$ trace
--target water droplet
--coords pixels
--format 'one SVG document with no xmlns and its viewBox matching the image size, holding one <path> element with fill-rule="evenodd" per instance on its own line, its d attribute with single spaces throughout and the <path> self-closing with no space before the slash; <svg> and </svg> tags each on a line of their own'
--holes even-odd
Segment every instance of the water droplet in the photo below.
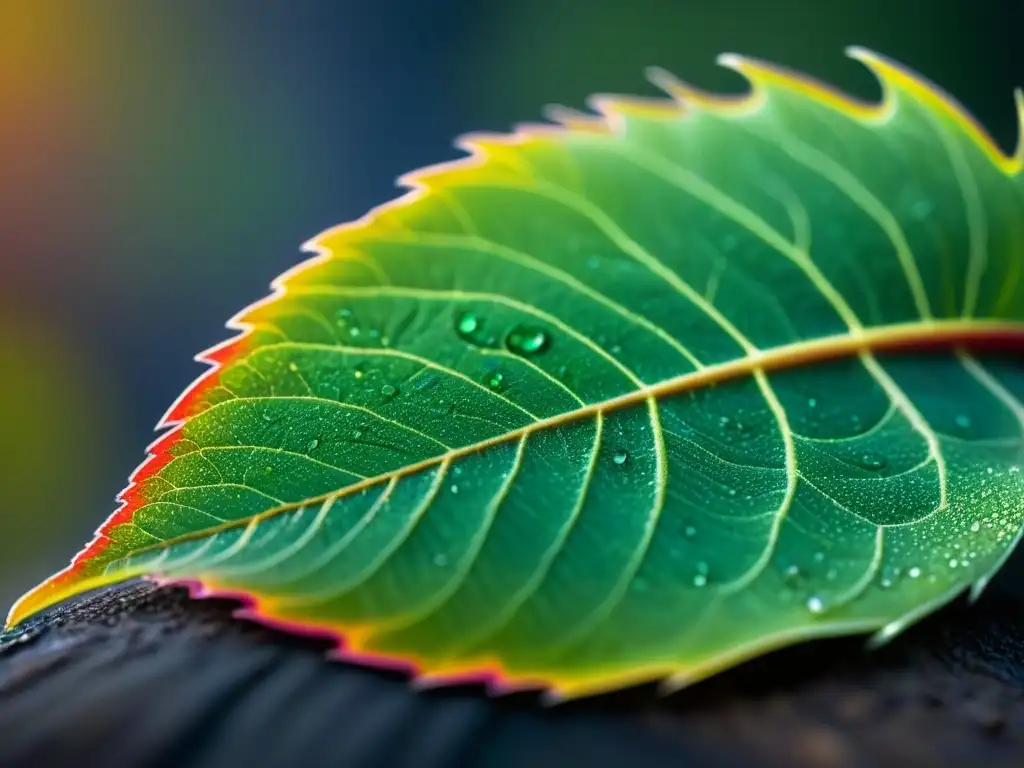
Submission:
<svg viewBox="0 0 1024 768">
<path fill-rule="evenodd" d="M 299 368 L 297 364 L 295 362 L 291 362 L 288 366 L 289 370 L 294 373 L 298 372 Z"/>
<path fill-rule="evenodd" d="M 887 460 L 883 455 L 872 452 L 865 452 L 859 457 L 858 462 L 864 469 L 875 471 L 883 469 L 887 466 Z"/>
<path fill-rule="evenodd" d="M 481 321 L 474 313 L 466 312 L 459 316 L 456 322 L 456 329 L 459 335 L 470 341 L 474 341 L 474 335 L 481 327 Z"/>
<path fill-rule="evenodd" d="M 546 349 L 550 342 L 550 336 L 543 330 L 533 326 L 518 325 L 511 330 L 506 337 L 505 343 L 509 350 L 517 355 L 528 356 L 538 354 Z"/>
<path fill-rule="evenodd" d="M 264 472 L 268 474 L 273 472 L 273 467 L 268 465 L 264 467 Z"/>
<path fill-rule="evenodd" d="M 381 345 L 384 347 L 389 347 L 390 345 L 390 340 L 388 336 L 381 336 L 380 341 Z"/>
<path fill-rule="evenodd" d="M 313 438 L 307 445 L 307 451 L 310 452 L 314 450 L 318 447 L 319 443 L 319 439 Z"/>
<path fill-rule="evenodd" d="M 388 384 L 384 384 L 381 388 L 380 392 L 383 397 L 389 399 L 394 397 L 398 394 L 398 390 L 395 386 Z"/>
<path fill-rule="evenodd" d="M 951 558 L 948 563 L 950 568 L 957 568 L 959 565 L 959 561 L 955 558 Z"/>
<path fill-rule="evenodd" d="M 720 416 L 719 422 L 722 427 L 726 427 L 730 424 L 731 420 L 728 416 Z"/>
<path fill-rule="evenodd" d="M 801 571 L 797 565 L 789 565 L 784 572 L 784 577 L 786 582 L 791 583 L 798 581 L 801 575 Z"/>
<path fill-rule="evenodd" d="M 268 423 L 272 423 L 275 419 L 268 410 L 264 410 L 261 414 L 262 419 Z"/>
<path fill-rule="evenodd" d="M 886 565 L 882 567 L 880 585 L 883 589 L 887 589 L 892 586 L 896 578 L 900 575 L 900 570 L 898 566 Z"/>
<path fill-rule="evenodd" d="M 706 575 L 698 573 L 693 578 L 692 582 L 695 587 L 702 587 L 706 585 L 708 580 Z"/>
<path fill-rule="evenodd" d="M 436 554 L 433 558 L 433 562 L 435 566 L 442 567 L 448 564 L 448 559 L 446 555 L 442 554 Z"/>
<path fill-rule="evenodd" d="M 627 451 L 623 450 L 619 450 L 615 452 L 613 457 L 613 461 L 616 465 L 620 466 L 625 465 L 629 458 L 629 455 Z"/>
<path fill-rule="evenodd" d="M 973 533 L 976 533 L 980 531 L 980 522 L 978 521 L 974 521 L 970 527 L 970 531 Z"/>
<path fill-rule="evenodd" d="M 809 398 L 807 403 L 809 408 L 814 408 L 817 406 L 817 402 L 816 398 L 812 397 L 810 398 Z"/>
<path fill-rule="evenodd" d="M 820 563 L 824 561 L 825 557 L 825 553 L 821 551 L 814 552 L 813 558 L 816 563 Z"/>
<path fill-rule="evenodd" d="M 971 420 L 969 416 L 965 414 L 958 414 L 954 420 L 957 427 L 961 429 L 969 429 L 971 425 Z"/>
<path fill-rule="evenodd" d="M 806 606 L 809 611 L 814 614 L 821 614 L 825 609 L 825 604 L 821 597 L 815 595 L 808 598 L 806 602 Z"/>
<path fill-rule="evenodd" d="M 459 492 L 459 486 L 456 484 L 452 484 L 450 487 L 450 491 L 453 495 L 457 495 Z"/>
<path fill-rule="evenodd" d="M 923 220 L 929 216 L 934 208 L 930 200 L 922 199 L 917 201 L 911 206 L 910 213 L 911 217 L 919 221 Z"/>
<path fill-rule="evenodd" d="M 350 319 L 352 318 L 353 314 L 352 310 L 347 308 L 343 308 L 338 311 L 336 315 L 337 320 L 338 324 L 342 325 L 347 324 Z"/>
<path fill-rule="evenodd" d="M 353 439 L 358 440 L 362 437 L 363 433 L 364 432 L 360 429 L 358 428 L 354 430 L 353 435 Z"/>
<path fill-rule="evenodd" d="M 500 372 L 496 372 L 487 377 L 486 383 L 488 387 L 494 390 L 498 390 L 502 386 L 503 380 L 503 376 Z"/>
<path fill-rule="evenodd" d="M 910 568 L 906 574 L 912 579 L 918 579 L 921 575 L 921 569 L 915 566 Z"/>
<path fill-rule="evenodd" d="M 695 527 L 691 525 L 687 525 L 684 530 L 684 535 L 688 538 L 692 538 L 696 535 L 697 531 Z"/>
</svg>

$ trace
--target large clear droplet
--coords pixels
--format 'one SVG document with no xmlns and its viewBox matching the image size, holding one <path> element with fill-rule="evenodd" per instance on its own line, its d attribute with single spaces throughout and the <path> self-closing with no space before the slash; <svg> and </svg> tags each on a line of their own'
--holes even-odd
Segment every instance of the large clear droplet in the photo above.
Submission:
<svg viewBox="0 0 1024 768">
<path fill-rule="evenodd" d="M 543 352 L 550 344 L 550 338 L 547 332 L 535 326 L 517 325 L 507 333 L 505 341 L 507 348 L 516 355 L 529 356 Z"/>
<path fill-rule="evenodd" d="M 613 457 L 613 461 L 616 465 L 621 466 L 625 465 L 629 459 L 629 455 L 627 451 L 623 450 L 619 450 L 615 452 Z"/>
<path fill-rule="evenodd" d="M 395 397 L 398 393 L 398 389 L 394 386 L 389 384 L 386 384 L 382 386 L 380 391 L 382 396 L 386 399 L 391 399 Z"/>
<path fill-rule="evenodd" d="M 806 602 L 806 606 L 807 610 L 814 614 L 821 614 L 825 609 L 825 604 L 821 597 L 815 595 L 808 598 Z"/>
<path fill-rule="evenodd" d="M 885 468 L 887 464 L 886 458 L 880 454 L 868 451 L 864 453 L 858 458 L 858 462 L 863 468 L 868 470 L 877 471 Z"/>
<path fill-rule="evenodd" d="M 477 315 L 470 312 L 465 312 L 460 315 L 456 323 L 456 329 L 459 335 L 471 341 L 473 340 L 473 335 L 481 328 L 481 322 Z"/>
</svg>

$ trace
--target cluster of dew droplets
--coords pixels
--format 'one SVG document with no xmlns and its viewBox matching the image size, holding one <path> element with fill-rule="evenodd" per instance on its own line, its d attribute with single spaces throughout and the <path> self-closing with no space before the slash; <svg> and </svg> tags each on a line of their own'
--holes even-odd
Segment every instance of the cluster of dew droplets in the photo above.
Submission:
<svg viewBox="0 0 1024 768">
<path fill-rule="evenodd" d="M 335 315 L 335 319 L 341 343 L 362 343 L 369 346 L 376 344 L 387 348 L 390 344 L 389 336 L 383 334 L 379 328 L 373 327 L 365 327 L 358 322 L 352 309 L 348 308 L 340 308 Z"/>
<path fill-rule="evenodd" d="M 455 319 L 455 332 L 461 340 L 482 350 L 503 348 L 519 357 L 527 358 L 539 355 L 551 347 L 552 340 L 550 333 L 539 326 L 523 323 L 517 323 L 500 333 L 491 328 L 483 316 L 471 311 L 463 311 Z M 506 375 L 497 364 L 490 363 L 484 368 L 483 383 L 490 389 L 498 391 L 505 385 Z M 564 377 L 564 369 L 559 375 Z"/>
</svg>

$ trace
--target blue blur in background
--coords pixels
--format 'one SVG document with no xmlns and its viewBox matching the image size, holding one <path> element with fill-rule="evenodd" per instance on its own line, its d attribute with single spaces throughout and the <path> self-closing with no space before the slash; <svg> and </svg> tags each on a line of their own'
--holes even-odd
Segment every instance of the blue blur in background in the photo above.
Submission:
<svg viewBox="0 0 1024 768">
<path fill-rule="evenodd" d="M 904 62 L 958 96 L 1007 150 L 1017 138 L 1011 90 L 1024 82 L 1024 10 L 1019 0 L 860 0 L 851 2 L 742 0 L 338 0 L 334 2 L 245 0 L 0 0 L 0 605 L 66 563 L 108 514 L 167 406 L 202 369 L 191 357 L 226 337 L 222 324 L 240 308 L 264 295 L 271 279 L 301 259 L 300 243 L 395 196 L 394 177 L 417 167 L 457 157 L 451 139 L 472 129 L 507 130 L 514 122 L 537 120 L 548 102 L 578 107 L 595 90 L 654 95 L 641 72 L 654 63 L 701 87 L 734 92 L 744 86 L 738 76 L 714 66 L 716 54 L 732 51 L 777 61 L 869 98 L 879 95 L 871 76 L 841 53 L 846 45 L 862 44 Z"/>
</svg>

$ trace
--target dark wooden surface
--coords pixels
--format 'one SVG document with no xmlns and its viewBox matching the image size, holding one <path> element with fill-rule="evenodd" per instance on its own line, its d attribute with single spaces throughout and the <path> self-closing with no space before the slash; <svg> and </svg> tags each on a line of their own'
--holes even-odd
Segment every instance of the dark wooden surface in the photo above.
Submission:
<svg viewBox="0 0 1024 768">
<path fill-rule="evenodd" d="M 1011 590 L 995 590 L 974 606 L 955 605 L 916 627 L 879 652 L 865 653 L 863 638 L 812 643 L 770 655 L 665 699 L 648 687 L 552 708 L 541 707 L 531 694 L 493 700 L 474 688 L 416 692 L 401 677 L 324 660 L 321 642 L 290 637 L 231 617 L 231 601 L 188 599 L 183 590 L 136 583 L 98 593 L 43 615 L 0 639 L 0 766 L 108 767 L 333 766 L 535 768 L 550 766 L 803 766 L 1024 765 L 1024 600 Z"/>
</svg>

